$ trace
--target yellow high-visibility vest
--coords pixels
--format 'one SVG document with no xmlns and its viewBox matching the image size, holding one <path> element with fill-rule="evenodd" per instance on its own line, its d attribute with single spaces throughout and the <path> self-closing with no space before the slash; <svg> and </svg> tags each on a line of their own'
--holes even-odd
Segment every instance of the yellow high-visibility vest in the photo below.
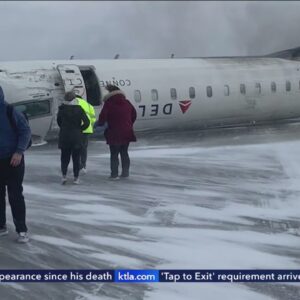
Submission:
<svg viewBox="0 0 300 300">
<path fill-rule="evenodd" d="M 96 120 L 95 112 L 94 107 L 87 102 L 87 101 L 82 98 L 77 97 L 78 104 L 79 104 L 86 114 L 90 122 L 90 124 L 88 128 L 83 131 L 83 133 L 87 133 L 89 134 L 93 133 L 93 127 Z"/>
</svg>

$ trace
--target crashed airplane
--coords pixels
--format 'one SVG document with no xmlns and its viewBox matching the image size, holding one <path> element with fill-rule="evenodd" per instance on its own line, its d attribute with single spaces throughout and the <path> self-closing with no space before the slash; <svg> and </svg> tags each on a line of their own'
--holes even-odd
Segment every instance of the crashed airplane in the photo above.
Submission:
<svg viewBox="0 0 300 300">
<path fill-rule="evenodd" d="M 250 125 L 281 120 L 288 120 L 300 117 L 300 47 L 263 56 L 241 57 L 208 57 L 157 59 L 144 59 L 82 60 L 48 61 L 0 62 L 0 84 L 4 91 L 6 100 L 20 110 L 25 111 L 29 118 L 34 139 L 44 140 L 51 132 L 57 131 L 56 114 L 66 91 L 74 90 L 95 107 L 96 111 L 100 112 L 102 105 L 101 100 L 105 93 L 105 85 L 109 83 L 119 86 L 136 108 L 138 115 L 135 127 L 136 131 L 184 129 Z"/>
</svg>

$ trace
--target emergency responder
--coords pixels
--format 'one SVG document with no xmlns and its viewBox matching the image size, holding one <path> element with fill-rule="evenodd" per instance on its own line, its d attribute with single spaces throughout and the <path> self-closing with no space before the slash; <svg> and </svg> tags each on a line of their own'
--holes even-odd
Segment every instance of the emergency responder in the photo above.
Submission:
<svg viewBox="0 0 300 300">
<path fill-rule="evenodd" d="M 83 139 L 82 146 L 80 154 L 80 169 L 85 175 L 87 171 L 86 165 L 87 161 L 87 153 L 89 134 L 90 136 L 93 132 L 94 122 L 95 124 L 96 119 L 94 107 L 91 105 L 84 99 L 80 96 L 76 94 L 76 99 L 81 107 L 84 111 L 88 118 L 90 122 L 90 124 L 88 128 L 84 130 L 83 131 Z"/>
</svg>

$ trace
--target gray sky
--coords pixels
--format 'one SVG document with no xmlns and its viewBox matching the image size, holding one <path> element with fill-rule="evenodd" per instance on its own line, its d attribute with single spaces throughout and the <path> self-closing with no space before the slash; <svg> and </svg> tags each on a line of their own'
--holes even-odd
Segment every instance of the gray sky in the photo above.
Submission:
<svg viewBox="0 0 300 300">
<path fill-rule="evenodd" d="M 238 2 L 154 1 L 109 1 L 105 2 L 101 1 L 55 1 L 51 2 L 33 1 L 22 1 L 14 2 L 0 2 L 0 31 L 1 37 L 0 60 L 67 59 L 73 54 L 77 59 L 104 58 L 113 58 L 117 52 L 121 58 L 165 58 L 174 53 L 175 57 L 198 56 L 253 55 L 265 54 L 290 48 L 300 46 L 300 2 L 275 1 L 259 2 L 250 2 L 244 1 Z"/>
</svg>

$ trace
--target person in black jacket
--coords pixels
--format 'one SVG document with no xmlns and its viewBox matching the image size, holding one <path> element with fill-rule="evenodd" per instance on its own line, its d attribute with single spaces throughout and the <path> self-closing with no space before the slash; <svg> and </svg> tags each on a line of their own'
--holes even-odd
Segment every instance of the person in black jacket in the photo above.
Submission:
<svg viewBox="0 0 300 300">
<path fill-rule="evenodd" d="M 73 165 L 74 181 L 74 185 L 79 183 L 78 175 L 79 177 L 80 163 L 80 156 L 82 145 L 83 139 L 82 135 L 83 135 L 82 131 L 86 129 L 90 125 L 90 121 L 83 110 L 78 104 L 75 93 L 73 92 L 67 92 L 65 95 L 65 100 L 59 108 L 57 119 L 58 126 L 60 127 L 58 147 L 61 149 L 61 162 L 62 180 L 62 184 L 66 184 L 67 180 L 67 171 L 71 156 L 72 156 Z"/>
</svg>

